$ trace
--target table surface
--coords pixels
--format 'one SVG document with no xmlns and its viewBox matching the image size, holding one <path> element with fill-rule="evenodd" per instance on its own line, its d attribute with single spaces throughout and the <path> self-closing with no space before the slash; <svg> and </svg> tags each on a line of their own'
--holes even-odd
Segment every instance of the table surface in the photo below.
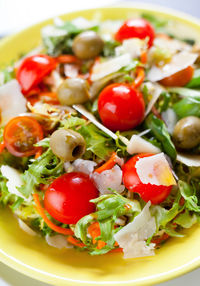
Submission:
<svg viewBox="0 0 200 286">
<path fill-rule="evenodd" d="M 15 1 L 11 0 L 0 0 L 0 36 L 6 35 L 17 31 L 44 19 L 79 9 L 84 9 L 106 5 L 119 4 L 123 3 L 123 1 L 109 0 L 101 0 L 101 2 L 90 0 L 76 0 L 72 1 L 60 0 L 55 1 L 43 0 L 36 0 L 32 1 L 22 0 Z M 0 262 L 0 286 L 47 286 L 50 284 L 43 283 L 23 275 L 5 265 Z M 186 12 L 196 17 L 200 17 L 200 10 L 197 9 L 199 0 L 190 0 L 188 5 L 188 1 L 178 0 L 144 0 L 143 3 L 153 4 L 157 4 Z M 187 286 L 190 284 L 193 286 L 199 285 L 200 273 L 200 268 L 194 271 L 176 279 L 157 285 L 158 286 Z M 136 2 L 131 0 L 125 2 L 130 4 Z"/>
</svg>

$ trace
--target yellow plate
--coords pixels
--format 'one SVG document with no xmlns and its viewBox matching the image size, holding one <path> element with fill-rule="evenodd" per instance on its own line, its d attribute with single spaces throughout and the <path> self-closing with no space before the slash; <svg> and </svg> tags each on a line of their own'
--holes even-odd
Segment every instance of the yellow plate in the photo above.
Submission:
<svg viewBox="0 0 200 286">
<path fill-rule="evenodd" d="M 168 280 L 192 270 L 200 265 L 200 227 L 196 226 L 189 230 L 184 238 L 172 239 L 159 250 L 156 251 L 155 257 L 136 259 L 123 260 L 121 254 L 108 254 L 104 256 L 96 257 L 92 257 L 87 254 L 72 250 L 58 250 L 48 246 L 44 240 L 38 237 L 32 237 L 20 230 L 15 219 L 8 210 L 1 210 L 0 211 L 0 260 L 11 267 L 27 275 L 54 285 L 96 285 L 100 284 L 107 285 L 149 285 Z M 108 8 L 80 11 L 82 12 L 74 12 L 63 16 L 63 19 L 71 19 L 81 16 L 91 19 L 95 13 L 101 15 L 102 19 L 125 19 L 136 13 L 151 11 L 155 16 L 159 15 L 163 18 L 178 20 L 179 22 L 192 28 L 195 33 L 200 33 L 200 25 L 198 21 L 187 15 L 158 8 L 152 8 L 137 5 L 137 8 Z M 29 28 L 13 36 L 3 40 L 0 44 L 0 63 L 5 64 L 16 58 L 22 53 L 27 51 L 37 46 L 40 40 L 40 30 L 43 26 L 52 22 L 52 19 Z"/>
</svg>

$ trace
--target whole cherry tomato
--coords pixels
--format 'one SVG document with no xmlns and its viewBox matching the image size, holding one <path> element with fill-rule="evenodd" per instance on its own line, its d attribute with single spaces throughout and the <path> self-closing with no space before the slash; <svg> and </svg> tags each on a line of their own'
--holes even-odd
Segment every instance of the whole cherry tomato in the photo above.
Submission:
<svg viewBox="0 0 200 286">
<path fill-rule="evenodd" d="M 194 68 L 192 66 L 188 66 L 188 67 L 172 75 L 161 80 L 160 83 L 165 86 L 177 86 L 181 87 L 186 85 L 192 78 L 194 73 Z"/>
<path fill-rule="evenodd" d="M 44 204 L 45 208 L 53 218 L 63 223 L 70 224 L 74 224 L 80 219 L 84 216 L 91 213 L 95 211 L 95 204 L 90 202 L 91 199 L 98 197 L 98 191 L 93 182 L 86 174 L 78 172 L 73 172 L 71 173 L 67 173 L 54 180 L 46 192 L 44 198 Z"/>
<path fill-rule="evenodd" d="M 24 95 L 28 94 L 32 88 L 36 87 L 43 79 L 43 78 L 51 72 L 56 66 L 56 60 L 53 58 L 47 55 L 35 55 L 26 58 L 23 60 L 17 71 L 16 77 L 22 88 L 22 91 Z"/>
<path fill-rule="evenodd" d="M 145 107 L 144 101 L 142 93 L 137 90 L 133 87 L 127 84 L 120 83 L 117 83 L 106 86 L 100 94 L 98 101 L 98 111 L 101 119 L 104 125 L 113 131 L 118 131 L 116 130 L 123 131 L 128 130 L 133 128 L 140 124 L 143 119 L 144 115 Z"/>
<path fill-rule="evenodd" d="M 32 155 L 35 154 L 38 148 L 33 145 L 42 139 L 43 139 L 43 131 L 41 125 L 33 118 L 26 116 L 20 116 L 14 118 L 9 121 L 5 127 L 3 136 L 5 144 L 6 147 L 11 154 L 17 157 L 27 157 Z"/>
<path fill-rule="evenodd" d="M 137 19 L 130 19 L 124 22 L 115 35 L 115 39 L 120 42 L 121 42 L 126 39 L 135 38 L 144 39 L 148 37 L 148 45 L 149 49 L 153 44 L 154 38 L 155 38 L 155 34 L 154 29 L 150 23 L 144 19 L 139 18 Z"/>
<path fill-rule="evenodd" d="M 129 191 L 133 192 L 138 193 L 145 202 L 151 201 L 152 204 L 158 204 L 165 200 L 168 196 L 170 193 L 172 186 L 153 185 L 149 183 L 147 184 L 143 184 L 140 179 L 137 173 L 135 166 L 136 162 L 140 159 L 146 157 L 152 156 L 154 154 L 139 154 L 134 156 L 125 163 L 122 168 L 123 172 L 123 182 L 125 186 Z"/>
</svg>

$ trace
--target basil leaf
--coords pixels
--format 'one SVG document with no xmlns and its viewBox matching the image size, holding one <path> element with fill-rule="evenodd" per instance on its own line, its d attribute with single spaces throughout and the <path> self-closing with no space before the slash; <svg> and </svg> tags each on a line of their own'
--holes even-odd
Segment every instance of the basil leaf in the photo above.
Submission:
<svg viewBox="0 0 200 286">
<path fill-rule="evenodd" d="M 173 108 L 179 119 L 184 117 L 191 116 L 195 116 L 200 117 L 200 100 L 199 100 L 192 98 L 185 98 L 181 100 L 173 105 Z"/>
</svg>

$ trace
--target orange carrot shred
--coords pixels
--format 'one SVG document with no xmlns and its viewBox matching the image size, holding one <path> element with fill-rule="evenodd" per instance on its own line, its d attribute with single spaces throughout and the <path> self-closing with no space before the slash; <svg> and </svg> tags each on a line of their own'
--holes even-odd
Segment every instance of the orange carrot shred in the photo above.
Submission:
<svg viewBox="0 0 200 286">
<path fill-rule="evenodd" d="M 70 235 L 70 236 L 67 237 L 67 241 L 74 245 L 75 246 L 77 246 L 81 248 L 85 247 L 85 244 L 81 242 L 77 239 Z"/>
<path fill-rule="evenodd" d="M 40 157 L 42 153 L 42 149 L 43 148 L 39 147 L 38 146 L 37 151 L 34 158 L 36 159 Z"/>
<path fill-rule="evenodd" d="M 123 252 L 123 249 L 121 248 L 116 248 L 111 250 L 107 253 L 118 253 Z"/>
<path fill-rule="evenodd" d="M 88 232 L 91 236 L 93 240 L 92 241 L 93 244 L 97 243 L 97 249 L 99 249 L 103 248 L 106 244 L 104 241 L 100 240 L 96 241 L 96 238 L 101 235 L 101 232 L 100 227 L 98 222 L 95 222 L 91 224 L 88 228 Z"/>
<path fill-rule="evenodd" d="M 136 72 L 136 77 L 133 84 L 134 87 L 137 88 L 143 83 L 145 76 L 144 68 L 140 67 L 137 67 Z"/>
<path fill-rule="evenodd" d="M 141 63 L 146 64 L 147 62 L 147 53 L 144 49 L 144 51 L 142 51 L 140 59 L 141 61 Z"/>
<path fill-rule="evenodd" d="M 98 168 L 94 170 L 94 172 L 101 173 L 106 170 L 113 168 L 116 163 L 117 156 L 116 152 L 113 152 L 113 153 L 109 160 L 103 164 L 103 165 Z"/>
<path fill-rule="evenodd" d="M 2 142 L 0 144 L 0 153 L 2 153 L 5 148 L 5 144 L 6 143 Z"/>
<path fill-rule="evenodd" d="M 60 63 L 66 64 L 69 63 L 76 63 L 81 61 L 75 56 L 71 55 L 61 55 L 57 57 L 56 60 Z"/>
<path fill-rule="evenodd" d="M 45 213 L 45 211 L 40 202 L 38 194 L 34 193 L 36 194 L 33 194 L 33 198 L 36 205 L 36 208 L 41 217 L 43 218 L 45 222 L 50 228 L 56 232 L 66 235 L 73 235 L 73 231 L 71 229 L 67 229 L 60 227 L 56 225 L 51 221 L 48 218 Z"/>
</svg>

